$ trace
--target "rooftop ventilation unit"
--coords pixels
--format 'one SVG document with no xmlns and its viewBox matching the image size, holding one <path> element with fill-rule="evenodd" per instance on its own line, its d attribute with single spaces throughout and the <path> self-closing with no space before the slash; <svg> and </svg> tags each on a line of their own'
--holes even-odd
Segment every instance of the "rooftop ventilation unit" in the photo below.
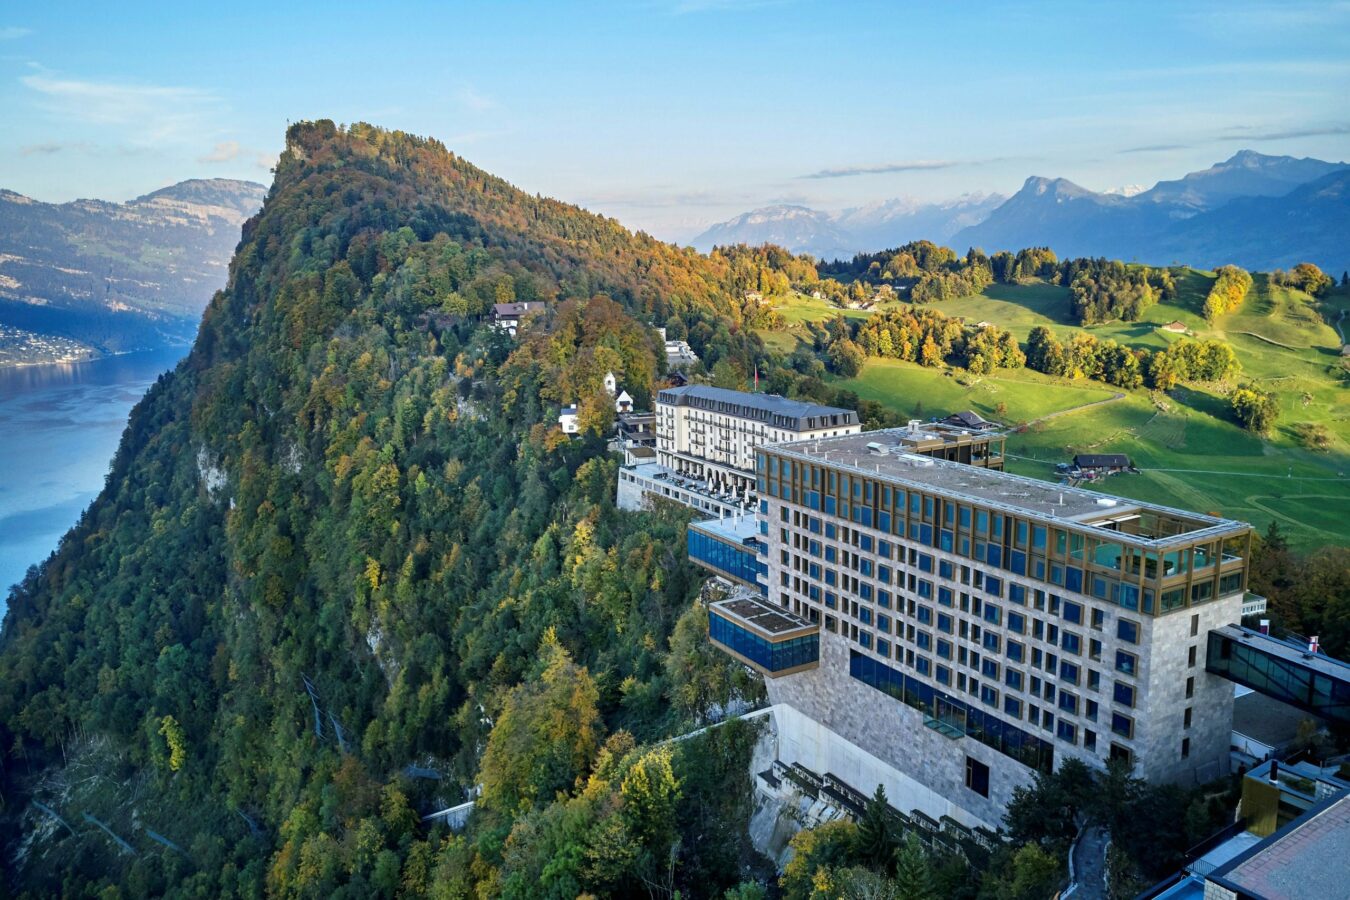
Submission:
<svg viewBox="0 0 1350 900">
<path fill-rule="evenodd" d="M 869 453 L 878 456 L 884 456 L 889 455 L 889 449 L 884 445 L 878 442 L 869 442 L 866 446 Z"/>
</svg>

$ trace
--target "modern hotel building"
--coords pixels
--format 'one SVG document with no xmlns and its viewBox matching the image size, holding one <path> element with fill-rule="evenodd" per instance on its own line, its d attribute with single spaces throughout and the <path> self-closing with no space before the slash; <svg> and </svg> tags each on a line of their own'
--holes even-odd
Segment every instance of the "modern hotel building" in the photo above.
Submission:
<svg viewBox="0 0 1350 900">
<path fill-rule="evenodd" d="M 1251 531 L 1247 524 L 1071 488 L 913 452 L 907 428 L 759 446 L 756 461 L 759 566 L 754 574 L 768 595 L 760 602 L 788 617 L 774 629 L 758 629 L 752 612 L 711 607 L 712 639 L 765 672 L 770 701 L 788 706 L 992 827 L 998 824 L 1015 787 L 1073 757 L 1101 768 L 1111 757 L 1129 760 L 1142 778 L 1190 783 L 1215 778 L 1228 770 L 1232 683 L 1205 671 L 1209 631 L 1241 620 Z"/>
</svg>

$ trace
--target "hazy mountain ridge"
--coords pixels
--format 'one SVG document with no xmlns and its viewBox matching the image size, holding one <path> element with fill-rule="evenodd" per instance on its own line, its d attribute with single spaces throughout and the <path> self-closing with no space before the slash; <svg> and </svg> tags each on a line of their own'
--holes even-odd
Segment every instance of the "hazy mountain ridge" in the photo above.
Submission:
<svg viewBox="0 0 1350 900">
<path fill-rule="evenodd" d="M 1303 158 L 1267 156 L 1250 150 L 1242 150 L 1226 161 L 1201 171 L 1190 173 L 1177 180 L 1160 182 L 1152 188 L 1139 194 L 1139 200 L 1156 203 L 1175 203 L 1193 207 L 1197 210 L 1212 209 L 1239 197 L 1258 196 L 1282 196 L 1297 187 L 1346 167 L 1346 163 L 1332 163 L 1310 158 Z"/>
<path fill-rule="evenodd" d="M 779 205 L 757 209 L 710 227 L 691 241 L 695 248 L 705 252 L 715 246 L 742 243 L 753 245 L 773 243 L 799 253 L 808 253 L 819 259 L 850 258 L 853 254 L 899 245 L 922 237 L 941 242 L 963 228 L 981 221 L 1006 198 L 997 194 L 972 194 L 946 201 L 931 203 L 900 197 L 830 213 L 798 205 Z"/>
<path fill-rule="evenodd" d="M 190 341 L 208 299 L 225 283 L 227 263 L 240 237 L 240 226 L 259 209 L 267 188 L 253 182 L 213 179 L 184 181 L 123 203 L 82 199 L 56 205 L 0 189 L 0 323 L 39 334 L 65 337 L 107 353 Z"/>
<path fill-rule="evenodd" d="M 1103 256 L 1156 264 L 1179 262 L 1204 267 L 1234 263 L 1252 270 L 1269 270 L 1307 260 L 1337 271 L 1350 263 L 1350 236 L 1345 195 L 1334 187 L 1350 169 L 1345 163 L 1271 156 L 1245 150 L 1208 169 L 1158 184 L 1136 195 L 1095 192 L 1064 179 L 1029 177 L 1020 191 L 981 222 L 958 232 L 951 238 L 952 247 L 978 246 L 988 252 L 1032 246 L 1050 246 L 1060 257 Z M 1326 190 L 1305 192 L 1306 187 L 1326 181 Z"/>
<path fill-rule="evenodd" d="M 1159 264 L 1178 262 L 1206 267 L 1234 263 L 1253 270 L 1268 270 L 1308 260 L 1337 271 L 1350 266 L 1350 242 L 1345 195 L 1336 189 L 1338 175 L 1350 171 L 1346 163 L 1265 154 L 1243 149 L 1220 164 L 1151 186 L 1129 185 L 1098 192 L 1065 179 L 1031 175 L 1014 196 L 976 194 L 941 203 L 925 203 L 901 197 L 832 213 L 794 204 L 757 209 L 713 226 L 692 240 L 693 247 L 705 252 L 715 245 L 770 243 L 827 260 L 894 247 L 919 238 L 946 244 L 961 252 L 973 246 L 989 252 L 1035 246 L 1050 246 L 1060 257 L 1101 256 Z M 1303 192 L 1303 186 L 1326 181 L 1321 191 Z"/>
</svg>

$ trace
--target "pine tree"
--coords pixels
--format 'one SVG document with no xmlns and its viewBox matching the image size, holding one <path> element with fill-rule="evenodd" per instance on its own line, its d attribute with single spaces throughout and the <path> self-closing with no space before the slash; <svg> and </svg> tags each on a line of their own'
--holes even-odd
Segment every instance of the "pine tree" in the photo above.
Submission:
<svg viewBox="0 0 1350 900">
<path fill-rule="evenodd" d="M 898 896 L 907 900 L 935 900 L 936 896 L 927 855 L 914 833 L 909 833 L 895 852 L 895 880 Z"/>
<path fill-rule="evenodd" d="M 892 830 L 892 824 L 884 787 L 878 783 L 874 796 L 867 803 L 862 817 L 858 824 L 857 841 L 858 854 L 861 859 L 874 866 L 888 866 L 896 848 L 896 839 Z"/>
</svg>

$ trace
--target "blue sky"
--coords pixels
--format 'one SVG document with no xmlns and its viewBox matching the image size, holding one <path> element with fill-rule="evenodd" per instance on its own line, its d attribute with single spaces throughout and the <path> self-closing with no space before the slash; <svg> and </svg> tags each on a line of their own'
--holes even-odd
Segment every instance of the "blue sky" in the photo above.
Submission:
<svg viewBox="0 0 1350 900">
<path fill-rule="evenodd" d="M 1028 175 L 1065 176 L 1095 190 L 1180 176 L 1248 147 L 1270 153 L 1350 159 L 1350 2 L 1115 3 L 821 3 L 787 0 L 641 0 L 625 3 L 64 3 L 0 5 L 0 186 L 52 202 L 86 196 L 123 200 L 184 178 L 218 176 L 266 181 L 289 119 L 363 120 L 441 138 L 455 152 L 524 188 L 584 205 L 669 239 L 687 239 L 707 224 L 757 206 L 785 201 L 835 209 L 900 196 L 939 200 L 974 191 L 1014 192 Z"/>
</svg>

